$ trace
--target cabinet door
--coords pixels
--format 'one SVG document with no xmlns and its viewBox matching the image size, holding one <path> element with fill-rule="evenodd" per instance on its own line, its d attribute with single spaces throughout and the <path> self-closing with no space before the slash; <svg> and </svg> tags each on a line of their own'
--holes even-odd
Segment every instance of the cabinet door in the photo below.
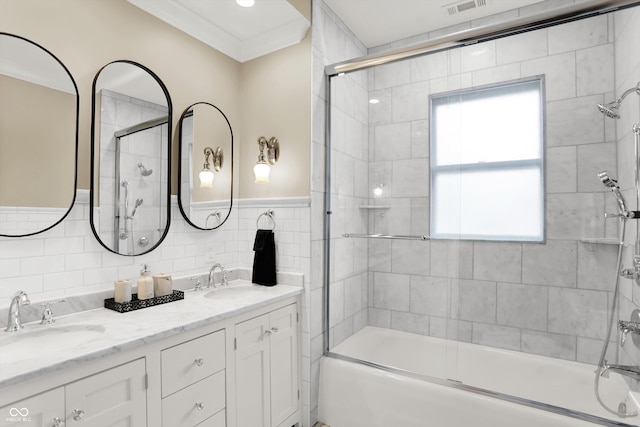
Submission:
<svg viewBox="0 0 640 427">
<path fill-rule="evenodd" d="M 66 413 L 67 427 L 83 426 L 100 427 L 114 426 L 121 427 L 146 427 L 146 367 L 144 359 L 139 359 L 128 363 L 91 376 L 70 384 L 66 385 Z"/>
<path fill-rule="evenodd" d="M 298 409 L 298 355 L 297 310 L 296 305 L 293 304 L 270 313 L 270 324 L 272 333 L 270 337 L 271 381 L 271 410 L 272 426 L 278 426 Z"/>
<path fill-rule="evenodd" d="M 7 427 L 26 426 L 33 427 L 62 427 L 63 425 L 65 411 L 64 404 L 64 387 L 54 389 L 6 406 L 0 409 L 0 427 Z M 56 418 L 60 421 L 56 424 Z"/>
<path fill-rule="evenodd" d="M 236 349 L 235 355 L 236 363 L 236 409 L 237 427 L 270 427 L 270 405 L 269 342 L 268 335 L 270 331 L 269 324 L 269 315 L 267 314 L 235 325 Z"/>
</svg>

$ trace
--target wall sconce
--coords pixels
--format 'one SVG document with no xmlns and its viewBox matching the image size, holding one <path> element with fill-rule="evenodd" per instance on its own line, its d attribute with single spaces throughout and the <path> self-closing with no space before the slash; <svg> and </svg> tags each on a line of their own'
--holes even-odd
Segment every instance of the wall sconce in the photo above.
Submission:
<svg viewBox="0 0 640 427">
<path fill-rule="evenodd" d="M 268 140 L 262 136 L 258 139 L 259 148 L 260 152 L 259 153 L 258 159 L 253 169 L 256 183 L 269 183 L 270 165 L 275 165 L 279 158 L 280 150 L 278 138 L 273 137 Z M 267 150 L 267 153 L 264 152 L 266 146 Z"/>
<path fill-rule="evenodd" d="M 213 167 L 216 172 L 218 172 L 221 170 L 223 162 L 223 152 L 221 148 L 217 147 L 215 151 L 209 147 L 204 148 L 205 162 L 202 171 L 199 173 L 200 185 L 201 188 L 213 188 L 214 174 L 210 167 L 210 156 L 214 157 L 213 158 Z"/>
</svg>

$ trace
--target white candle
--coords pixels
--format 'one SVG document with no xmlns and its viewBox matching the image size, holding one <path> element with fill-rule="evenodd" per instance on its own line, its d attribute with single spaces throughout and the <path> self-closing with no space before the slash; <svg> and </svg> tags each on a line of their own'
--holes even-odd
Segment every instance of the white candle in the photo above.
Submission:
<svg viewBox="0 0 640 427">
<path fill-rule="evenodd" d="M 114 298 L 115 302 L 120 303 L 125 303 L 130 302 L 132 297 L 131 282 L 128 280 L 118 280 L 114 282 Z"/>
<path fill-rule="evenodd" d="M 172 294 L 173 290 L 172 285 L 172 279 L 170 274 L 161 273 L 153 276 L 154 286 L 154 292 L 155 296 L 163 296 Z"/>
</svg>

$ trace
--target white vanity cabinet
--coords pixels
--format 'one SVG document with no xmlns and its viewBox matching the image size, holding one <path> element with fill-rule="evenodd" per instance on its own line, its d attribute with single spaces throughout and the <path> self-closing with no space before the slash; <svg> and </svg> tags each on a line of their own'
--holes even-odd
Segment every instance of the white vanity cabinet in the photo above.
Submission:
<svg viewBox="0 0 640 427">
<path fill-rule="evenodd" d="M 10 377 L 0 389 L 0 427 L 14 427 L 18 425 L 34 427 L 290 427 L 300 423 L 299 376 L 299 335 L 298 310 L 301 290 L 284 286 L 280 288 L 258 289 L 253 300 L 248 304 L 230 308 L 221 303 L 213 304 L 198 293 L 188 295 L 191 301 L 150 308 L 131 315 L 97 311 L 87 315 L 93 323 L 104 324 L 109 340 L 99 337 L 93 353 L 77 353 L 67 360 L 63 351 L 49 350 L 58 358 L 49 366 L 44 365 L 25 374 L 26 378 Z M 118 328 L 127 328 L 133 322 L 143 330 L 146 322 L 149 326 L 149 335 L 127 330 L 123 334 Z M 164 309 L 172 314 L 173 321 L 166 320 L 166 330 L 159 327 L 165 313 Z"/>
<path fill-rule="evenodd" d="M 236 427 L 289 427 L 297 422 L 296 415 L 298 408 L 299 393 L 298 382 L 298 316 L 296 303 L 242 322 L 235 325 L 235 371 Z"/>
<path fill-rule="evenodd" d="M 146 372 L 144 359 L 138 359 L 131 362 L 112 368 L 48 391 L 8 405 L 0 409 L 0 423 L 2 427 L 8 426 L 25 425 L 36 427 L 111 426 L 146 426 Z"/>
</svg>

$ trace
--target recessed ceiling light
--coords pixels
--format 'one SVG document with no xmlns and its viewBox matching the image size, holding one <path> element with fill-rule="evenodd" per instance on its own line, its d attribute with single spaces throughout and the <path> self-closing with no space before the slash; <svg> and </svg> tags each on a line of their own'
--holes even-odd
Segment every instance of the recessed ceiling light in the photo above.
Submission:
<svg viewBox="0 0 640 427">
<path fill-rule="evenodd" d="M 373 98 L 369 100 L 369 103 L 372 104 L 376 104 L 380 103 L 380 100 L 376 98 Z"/>
<path fill-rule="evenodd" d="M 254 6 L 255 2 L 255 0 L 236 0 L 236 2 L 239 6 L 246 7 L 250 7 Z"/>
</svg>

